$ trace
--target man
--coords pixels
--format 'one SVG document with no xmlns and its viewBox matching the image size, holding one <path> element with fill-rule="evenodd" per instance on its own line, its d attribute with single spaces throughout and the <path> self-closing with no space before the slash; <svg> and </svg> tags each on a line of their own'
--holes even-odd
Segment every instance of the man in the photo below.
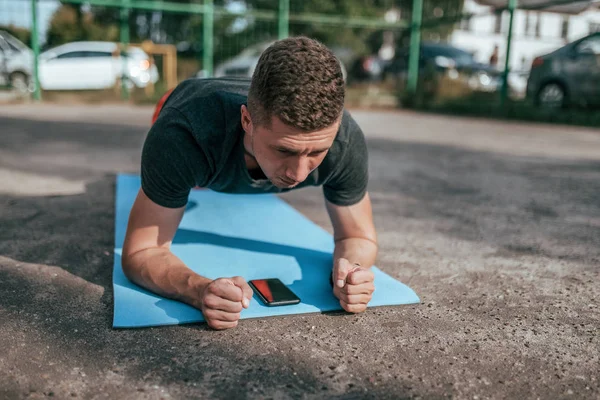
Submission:
<svg viewBox="0 0 600 400">
<path fill-rule="evenodd" d="M 497 45 L 495 45 L 492 53 L 489 60 L 489 64 L 492 66 L 497 67 L 499 60 L 499 46 Z"/>
<path fill-rule="evenodd" d="M 193 79 L 182 82 L 167 98 L 146 138 L 142 152 L 141 187 L 131 211 L 122 254 L 123 271 L 130 280 L 162 296 L 182 301 L 201 310 L 209 326 L 215 329 L 226 329 L 237 325 L 242 309 L 248 307 L 253 291 L 242 277 L 226 277 L 210 280 L 192 271 L 170 251 L 170 245 L 183 215 L 190 189 L 200 187 L 227 193 L 280 193 L 308 186 L 322 186 L 328 212 L 334 229 L 335 248 L 332 268 L 333 292 L 347 312 L 359 313 L 365 310 L 374 290 L 372 267 L 376 259 L 377 243 L 367 185 L 367 151 L 362 131 L 348 113 L 343 110 L 345 87 L 339 60 L 319 42 L 303 37 L 278 40 L 262 54 L 251 81 L 228 79 Z"/>
</svg>

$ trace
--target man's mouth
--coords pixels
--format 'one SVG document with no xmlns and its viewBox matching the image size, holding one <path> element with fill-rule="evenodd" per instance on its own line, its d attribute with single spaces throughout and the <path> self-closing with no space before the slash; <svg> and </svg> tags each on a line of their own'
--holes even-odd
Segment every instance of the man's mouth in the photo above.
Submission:
<svg viewBox="0 0 600 400">
<path fill-rule="evenodd" d="M 286 187 L 290 188 L 295 186 L 301 182 L 294 181 L 286 178 L 280 177 L 279 178 L 278 180 L 282 183 L 284 187 Z"/>
</svg>

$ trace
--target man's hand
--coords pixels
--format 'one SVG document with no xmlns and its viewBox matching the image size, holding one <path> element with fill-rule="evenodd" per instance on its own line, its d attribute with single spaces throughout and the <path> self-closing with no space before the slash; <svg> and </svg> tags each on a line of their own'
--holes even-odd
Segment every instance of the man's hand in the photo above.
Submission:
<svg viewBox="0 0 600 400">
<path fill-rule="evenodd" d="M 253 291 L 244 279 L 238 276 L 231 278 L 219 278 L 209 283 L 204 289 L 201 294 L 201 311 L 208 324 L 211 328 L 219 330 L 231 328 L 237 326 L 240 314 L 243 308 L 248 308 Z"/>
<path fill-rule="evenodd" d="M 334 294 L 340 301 L 341 306 L 348 312 L 357 313 L 365 311 L 375 289 L 374 284 L 374 274 L 370 269 L 364 268 L 356 264 L 351 264 L 346 258 L 339 258 L 336 262 L 332 271 L 332 275 L 334 290 Z"/>
</svg>

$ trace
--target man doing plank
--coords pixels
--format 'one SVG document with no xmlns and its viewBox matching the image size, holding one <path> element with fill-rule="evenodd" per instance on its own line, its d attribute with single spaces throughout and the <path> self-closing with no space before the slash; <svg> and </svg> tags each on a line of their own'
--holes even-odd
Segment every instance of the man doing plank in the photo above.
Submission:
<svg viewBox="0 0 600 400">
<path fill-rule="evenodd" d="M 372 267 L 377 253 L 377 241 L 368 191 L 367 149 L 362 131 L 344 107 L 345 89 L 340 63 L 330 50 L 317 41 L 304 37 L 295 37 L 274 42 L 261 56 L 251 80 L 231 79 L 191 79 L 181 82 L 161 103 L 142 150 L 141 187 L 130 214 L 122 255 L 123 271 L 128 278 L 139 285 L 162 296 L 182 301 L 201 310 L 209 326 L 217 330 L 237 326 L 241 310 L 248 307 L 253 291 L 242 277 L 226 277 L 210 280 L 194 272 L 170 251 L 171 243 L 182 218 L 190 190 L 199 187 L 227 193 L 281 193 L 309 186 L 322 186 L 326 207 L 334 230 L 335 248 L 332 268 L 333 292 L 345 311 L 357 313 L 365 310 L 374 290 Z"/>
</svg>

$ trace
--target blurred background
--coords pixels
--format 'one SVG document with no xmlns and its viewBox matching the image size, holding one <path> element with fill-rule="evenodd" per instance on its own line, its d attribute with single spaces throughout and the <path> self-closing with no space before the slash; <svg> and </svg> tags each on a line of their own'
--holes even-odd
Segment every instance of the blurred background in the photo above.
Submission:
<svg viewBox="0 0 600 400">
<path fill-rule="evenodd" d="M 0 0 L 0 101 L 21 102 L 112 102 L 155 103 L 161 95 L 181 81 L 192 77 L 251 76 L 261 52 L 273 41 L 291 35 L 306 35 L 320 40 L 332 49 L 341 62 L 347 81 L 349 107 L 375 109 L 404 107 L 439 112 L 508 117 L 600 126 L 597 109 L 600 104 L 600 1 L 528 0 L 160 0 Z"/>
</svg>

